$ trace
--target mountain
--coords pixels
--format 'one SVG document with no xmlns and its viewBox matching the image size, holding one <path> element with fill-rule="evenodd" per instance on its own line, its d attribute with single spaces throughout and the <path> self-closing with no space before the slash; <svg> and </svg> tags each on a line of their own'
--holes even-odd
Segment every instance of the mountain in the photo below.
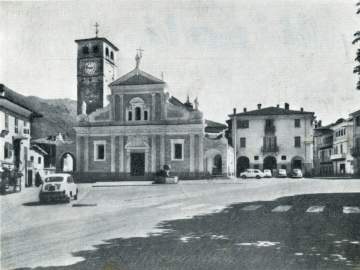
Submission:
<svg viewBox="0 0 360 270">
<path fill-rule="evenodd" d="M 76 125 L 77 107 L 77 103 L 75 100 L 67 99 L 44 99 L 34 96 L 27 96 L 26 99 L 27 104 L 33 109 L 44 116 L 40 118 L 34 118 L 32 126 L 32 138 L 38 138 L 45 137 L 58 134 L 59 132 L 64 133 L 66 137 L 75 138 L 75 133 L 72 127 Z"/>
</svg>

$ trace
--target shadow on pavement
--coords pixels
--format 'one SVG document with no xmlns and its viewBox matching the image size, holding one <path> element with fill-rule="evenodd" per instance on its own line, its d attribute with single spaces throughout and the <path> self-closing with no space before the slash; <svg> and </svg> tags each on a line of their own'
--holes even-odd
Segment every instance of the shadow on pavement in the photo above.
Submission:
<svg viewBox="0 0 360 270">
<path fill-rule="evenodd" d="M 130 269 L 143 270 L 188 269 L 204 270 L 235 269 L 248 270 L 252 269 L 269 270 L 354 269 L 360 265 L 360 214 L 344 214 L 341 210 L 343 206 L 360 206 L 360 193 L 348 194 L 316 194 L 285 197 L 272 201 L 260 201 L 248 203 L 235 204 L 217 213 L 198 216 L 188 219 L 162 222 L 157 226 L 164 231 L 159 234 L 152 234 L 147 237 L 122 238 L 109 240 L 104 244 L 96 246 L 96 250 L 75 252 L 72 256 L 83 257 L 83 261 L 70 266 L 41 268 L 36 269 L 113 269 L 126 270 Z M 314 205 L 325 206 L 323 211 L 318 213 L 309 213 L 305 210 Z M 292 206 L 286 212 L 273 212 L 273 208 L 284 205 Z M 252 210 L 245 211 L 244 207 Z"/>
<path fill-rule="evenodd" d="M 24 206 L 40 206 L 49 205 L 53 205 L 57 204 L 56 205 L 60 204 L 64 205 L 68 205 L 69 204 L 61 201 L 54 201 L 44 202 L 34 201 L 32 202 L 28 202 L 21 204 Z"/>
</svg>

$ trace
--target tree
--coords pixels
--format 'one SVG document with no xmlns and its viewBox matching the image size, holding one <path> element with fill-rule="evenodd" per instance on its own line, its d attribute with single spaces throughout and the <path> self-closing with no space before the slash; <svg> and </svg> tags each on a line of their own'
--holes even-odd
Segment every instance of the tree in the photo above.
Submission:
<svg viewBox="0 0 360 270">
<path fill-rule="evenodd" d="M 357 89 L 360 90 L 360 48 L 358 48 L 357 51 L 355 60 L 357 63 L 353 71 L 356 75 L 357 73 L 359 77 L 357 84 Z M 354 33 L 354 37 L 353 44 L 360 44 L 360 31 L 356 31 L 358 32 Z M 359 1 L 356 5 L 357 7 L 357 14 L 360 14 L 360 3 Z"/>
</svg>

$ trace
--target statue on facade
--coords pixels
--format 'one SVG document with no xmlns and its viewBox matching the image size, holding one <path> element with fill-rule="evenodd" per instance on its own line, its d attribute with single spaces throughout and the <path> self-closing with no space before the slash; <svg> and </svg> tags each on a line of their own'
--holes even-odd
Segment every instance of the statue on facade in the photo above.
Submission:
<svg viewBox="0 0 360 270">
<path fill-rule="evenodd" d="M 82 110 L 82 114 L 84 115 L 87 115 L 87 105 L 85 101 L 82 102 L 82 108 L 81 106 Z"/>
<path fill-rule="evenodd" d="M 197 96 L 194 100 L 195 110 L 198 110 L 199 105 L 198 98 Z"/>
</svg>

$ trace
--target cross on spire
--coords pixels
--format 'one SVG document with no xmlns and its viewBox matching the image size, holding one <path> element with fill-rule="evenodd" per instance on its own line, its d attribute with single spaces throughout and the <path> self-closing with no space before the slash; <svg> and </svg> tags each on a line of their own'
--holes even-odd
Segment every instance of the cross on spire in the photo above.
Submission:
<svg viewBox="0 0 360 270">
<path fill-rule="evenodd" d="M 99 26 L 100 25 L 96 22 L 94 26 L 95 28 L 95 32 L 97 38 L 98 36 L 99 28 L 98 30 Z"/>
<path fill-rule="evenodd" d="M 135 57 L 136 65 L 136 69 L 139 69 L 140 62 L 142 57 L 142 53 L 144 50 L 140 48 L 138 50 L 137 48 L 137 53 Z"/>
</svg>

